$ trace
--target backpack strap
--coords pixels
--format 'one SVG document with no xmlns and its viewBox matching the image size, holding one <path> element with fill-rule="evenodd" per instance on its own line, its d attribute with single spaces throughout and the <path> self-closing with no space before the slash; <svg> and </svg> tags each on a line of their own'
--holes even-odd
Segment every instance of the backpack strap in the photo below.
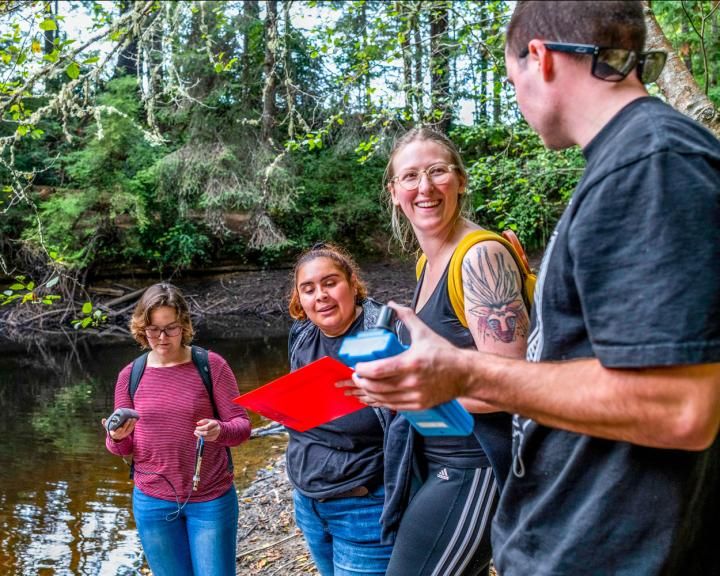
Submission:
<svg viewBox="0 0 720 576">
<path fill-rule="evenodd" d="M 191 354 L 192 360 L 201 377 L 204 385 L 208 393 L 212 407 L 214 416 L 216 420 L 220 420 L 219 413 L 215 402 L 213 390 L 213 384 L 210 369 L 208 350 L 198 346 L 193 345 L 191 348 Z M 226 446 L 226 452 L 228 460 L 228 470 L 232 471 L 234 467 L 230 448 Z"/>
<path fill-rule="evenodd" d="M 132 364 L 129 386 L 129 394 L 134 403 L 134 397 L 145 369 L 149 352 L 145 352 L 134 360 Z"/>
<path fill-rule="evenodd" d="M 523 297 L 529 312 L 532 304 L 536 279 L 530 268 L 523 249 L 513 232 L 509 234 L 510 240 L 506 237 L 504 232 L 502 236 L 488 230 L 481 229 L 470 232 L 460 242 L 453 253 L 449 264 L 448 283 L 448 295 L 455 314 L 464 327 L 468 327 L 464 306 L 464 292 L 462 278 L 462 269 L 463 259 L 472 246 L 483 241 L 495 241 L 504 246 L 513 257 L 520 272 L 523 285 Z M 416 278 L 420 278 L 427 260 L 423 253 L 416 264 Z"/>
</svg>

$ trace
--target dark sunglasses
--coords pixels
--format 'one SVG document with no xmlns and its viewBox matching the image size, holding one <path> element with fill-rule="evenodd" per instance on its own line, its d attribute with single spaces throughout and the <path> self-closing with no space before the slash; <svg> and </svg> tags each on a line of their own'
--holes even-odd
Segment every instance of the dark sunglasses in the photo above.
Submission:
<svg viewBox="0 0 720 576">
<path fill-rule="evenodd" d="M 594 45 L 578 44 L 558 42 L 543 42 L 546 48 L 553 51 L 592 56 L 591 74 L 598 79 L 611 82 L 618 82 L 624 79 L 633 69 L 637 70 L 638 77 L 645 85 L 656 81 L 663 69 L 667 56 L 666 52 L 658 51 L 639 52 L 620 48 L 601 47 Z M 527 56 L 528 52 L 527 48 L 520 54 L 520 58 Z"/>
</svg>

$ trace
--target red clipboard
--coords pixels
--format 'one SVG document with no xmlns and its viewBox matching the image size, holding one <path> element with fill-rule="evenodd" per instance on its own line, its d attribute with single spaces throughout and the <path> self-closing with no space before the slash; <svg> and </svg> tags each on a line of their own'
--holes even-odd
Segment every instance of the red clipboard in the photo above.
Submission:
<svg viewBox="0 0 720 576">
<path fill-rule="evenodd" d="M 353 370 L 335 359 L 326 356 L 318 360 L 234 399 L 234 402 L 297 431 L 302 432 L 363 408 L 368 407 L 353 396 L 346 396 L 344 389 L 335 387 L 335 382 L 351 379 Z"/>
</svg>

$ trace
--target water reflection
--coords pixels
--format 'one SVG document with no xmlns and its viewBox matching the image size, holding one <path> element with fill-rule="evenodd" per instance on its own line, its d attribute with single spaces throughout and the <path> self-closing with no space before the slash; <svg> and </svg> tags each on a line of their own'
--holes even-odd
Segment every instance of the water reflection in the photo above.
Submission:
<svg viewBox="0 0 720 576">
<path fill-rule="evenodd" d="M 106 345 L 85 342 L 75 350 L 34 350 L 29 353 L 2 354 L 0 362 L 0 574 L 21 575 L 126 575 L 143 573 L 142 555 L 131 515 L 131 483 L 125 463 L 104 450 L 104 431 L 98 421 L 112 410 L 114 386 L 117 373 L 138 354 L 138 349 L 128 342 Z M 223 355 L 235 371 L 241 391 L 247 391 L 287 371 L 286 339 L 282 336 L 239 340 L 213 336 L 207 327 L 200 343 Z M 272 452 L 279 453 L 285 447 L 275 438 L 264 438 L 251 441 L 233 450 L 238 488 L 243 488 Z"/>
</svg>

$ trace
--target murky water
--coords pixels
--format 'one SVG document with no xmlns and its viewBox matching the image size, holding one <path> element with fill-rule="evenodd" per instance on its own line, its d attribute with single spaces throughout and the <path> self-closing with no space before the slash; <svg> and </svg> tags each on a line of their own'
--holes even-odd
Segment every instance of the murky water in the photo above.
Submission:
<svg viewBox="0 0 720 576">
<path fill-rule="evenodd" d="M 142 554 L 131 513 L 131 483 L 124 461 L 106 452 L 100 419 L 112 411 L 114 387 L 118 371 L 138 355 L 138 349 L 129 342 L 107 345 L 86 341 L 74 351 L 65 349 L 0 354 L 0 575 L 126 575 L 144 573 Z M 221 337 L 208 335 L 197 342 L 225 356 L 235 373 L 242 393 L 287 372 L 286 338 L 282 337 L 230 339 L 227 332 Z M 237 485 L 240 490 L 254 476 L 255 470 L 284 447 L 275 437 L 252 440 L 233 450 Z"/>
</svg>

